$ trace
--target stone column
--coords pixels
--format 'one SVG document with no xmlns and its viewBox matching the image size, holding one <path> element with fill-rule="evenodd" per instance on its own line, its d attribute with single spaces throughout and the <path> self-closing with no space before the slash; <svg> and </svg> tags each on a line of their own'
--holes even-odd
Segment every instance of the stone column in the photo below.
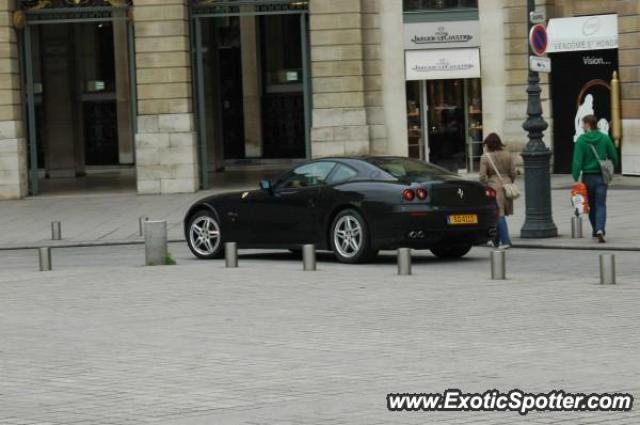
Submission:
<svg viewBox="0 0 640 425">
<path fill-rule="evenodd" d="M 245 146 L 245 156 L 249 158 L 262 156 L 262 130 L 261 97 L 262 92 L 261 81 L 262 74 L 260 64 L 259 40 L 258 35 L 257 20 L 255 16 L 240 17 L 242 77 L 244 120 Z"/>
<path fill-rule="evenodd" d="M 377 153 L 404 156 L 408 155 L 407 103 L 406 98 L 406 85 L 404 61 L 404 31 L 402 2 L 379 0 L 380 41 L 382 76 L 381 86 L 383 95 L 384 115 L 384 123 L 386 131 L 386 143 L 382 144 L 385 149 L 381 152 L 376 149 L 375 137 L 372 141 L 373 153 Z"/>
<path fill-rule="evenodd" d="M 116 99 L 119 163 L 122 164 L 133 164 L 134 160 L 133 143 L 133 128 L 131 120 L 131 89 L 128 38 L 128 31 L 127 8 L 115 6 L 114 11 L 113 35 L 114 41 L 114 55 L 116 82 Z"/>
<path fill-rule="evenodd" d="M 370 133 L 365 102 L 365 92 L 362 0 L 312 0 L 310 4 L 310 35 L 313 85 L 313 96 L 312 157 L 319 157 L 331 155 L 364 155 L 370 153 Z"/>
<path fill-rule="evenodd" d="M 28 194 L 27 153 L 22 110 L 20 75 L 17 42 L 17 35 L 12 23 L 12 16 L 15 5 L 15 0 L 5 0 L 0 3 L 0 200 L 22 198 Z"/>
<path fill-rule="evenodd" d="M 479 3 L 479 16 L 481 37 L 482 89 L 482 98 L 483 114 L 482 119 L 484 134 L 487 135 L 493 132 L 503 136 L 506 117 L 506 87 L 505 83 L 507 75 L 505 64 L 505 26 L 495 24 L 505 20 L 502 0 L 485 0 Z M 520 72 L 518 77 L 524 77 L 524 73 Z M 524 6 L 518 9 L 522 12 Z"/>
<path fill-rule="evenodd" d="M 138 193 L 168 193 L 195 192 L 199 187 L 197 142 L 192 105 L 191 66 L 189 32 L 189 13 L 187 0 L 134 0 L 134 16 L 136 32 L 136 51 L 138 102 L 138 129 L 135 137 L 136 149 L 137 183 Z"/>
</svg>

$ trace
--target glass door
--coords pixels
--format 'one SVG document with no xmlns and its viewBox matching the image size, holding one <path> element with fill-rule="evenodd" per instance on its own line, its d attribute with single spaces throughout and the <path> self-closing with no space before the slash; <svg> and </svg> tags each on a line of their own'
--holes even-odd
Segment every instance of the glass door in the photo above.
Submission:
<svg viewBox="0 0 640 425">
<path fill-rule="evenodd" d="M 429 111 L 428 115 L 429 147 L 429 161 L 437 165 L 455 172 L 466 168 L 466 156 L 465 145 L 466 127 L 464 101 L 464 80 L 458 79 L 454 80 L 436 80 L 427 82 L 428 104 Z"/>
<path fill-rule="evenodd" d="M 408 139 L 408 153 L 409 157 L 428 161 L 455 172 L 473 172 L 478 170 L 479 159 L 482 154 L 483 131 L 482 126 L 482 103 L 480 79 L 454 79 L 450 80 L 412 81 L 406 82 Z"/>
</svg>

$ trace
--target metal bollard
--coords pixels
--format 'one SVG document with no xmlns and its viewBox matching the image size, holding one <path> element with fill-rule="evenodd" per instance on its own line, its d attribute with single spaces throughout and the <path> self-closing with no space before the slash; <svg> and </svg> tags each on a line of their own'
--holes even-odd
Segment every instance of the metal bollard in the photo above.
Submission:
<svg viewBox="0 0 640 425">
<path fill-rule="evenodd" d="M 145 263 L 147 266 L 166 265 L 168 253 L 167 242 L 167 221 L 146 221 L 144 224 L 145 248 Z"/>
<path fill-rule="evenodd" d="M 311 244 L 306 244 L 308 245 L 303 245 L 302 249 L 303 259 L 303 271 L 316 271 L 317 266 L 316 255 L 315 245 Z"/>
<path fill-rule="evenodd" d="M 39 267 L 40 271 L 52 271 L 51 250 L 49 247 L 42 247 L 38 249 L 39 253 Z"/>
<path fill-rule="evenodd" d="M 615 259 L 615 255 L 609 254 L 601 254 L 600 257 L 600 283 L 603 285 L 616 285 L 616 274 Z"/>
<path fill-rule="evenodd" d="M 61 222 L 57 221 L 55 221 L 51 223 L 51 239 L 54 240 L 62 240 Z"/>
<path fill-rule="evenodd" d="M 225 245 L 225 262 L 226 268 L 238 268 L 238 257 L 237 242 L 226 242 Z"/>
<path fill-rule="evenodd" d="M 144 216 L 141 216 L 139 219 L 139 236 L 144 236 L 144 223 L 149 220 L 149 218 Z"/>
<path fill-rule="evenodd" d="M 582 217 L 578 216 L 573 216 L 571 220 L 571 237 L 574 239 L 578 239 L 583 238 L 583 221 Z"/>
<path fill-rule="evenodd" d="M 397 250 L 398 275 L 407 276 L 412 274 L 412 267 L 411 248 L 401 248 Z"/>
<path fill-rule="evenodd" d="M 495 250 L 490 253 L 491 273 L 491 280 L 506 280 L 506 251 L 502 250 Z"/>
</svg>

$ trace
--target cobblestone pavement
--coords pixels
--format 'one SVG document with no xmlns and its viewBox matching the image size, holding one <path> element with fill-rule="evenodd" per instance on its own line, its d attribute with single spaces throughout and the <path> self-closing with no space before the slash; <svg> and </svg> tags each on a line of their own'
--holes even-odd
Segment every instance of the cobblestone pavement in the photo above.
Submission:
<svg viewBox="0 0 640 425">
<path fill-rule="evenodd" d="M 0 202 L 0 248 L 46 245 L 60 245 L 51 241 L 50 222 L 61 220 L 64 240 L 59 244 L 68 244 L 72 242 L 87 242 L 100 244 L 139 241 L 138 230 L 138 220 L 140 216 L 146 216 L 153 220 L 167 220 L 169 237 L 175 240 L 183 239 L 182 220 L 189 206 L 195 201 L 220 189 L 201 193 L 157 196 L 129 193 L 62 196 L 48 196 L 29 198 L 25 200 Z M 640 249 L 640 227 L 637 222 L 637 212 L 640 208 L 640 177 L 618 177 L 609 195 L 609 213 L 608 230 L 611 247 Z M 571 185 L 571 178 L 564 176 L 555 176 L 553 180 L 554 189 L 552 193 L 554 218 L 562 237 L 539 241 L 519 240 L 517 236 L 524 221 L 524 197 L 517 201 L 514 216 L 510 218 L 510 229 L 516 243 L 530 243 L 560 248 L 569 245 L 581 247 L 594 246 L 590 238 L 579 240 L 570 240 L 570 226 L 571 210 L 568 189 Z M 247 190 L 257 187 L 257 183 L 239 178 L 225 190 Z M 590 227 L 585 217 L 584 227 L 586 236 L 590 236 Z M 251 174 L 257 182 L 257 175 Z"/>
<path fill-rule="evenodd" d="M 54 272 L 37 273 L 33 251 L 3 252 L 0 258 L 0 424 L 139 424 L 184 425 L 207 424 L 364 424 L 639 424 L 640 413 L 536 413 L 523 417 L 513 413 L 389 413 L 384 399 L 388 392 L 440 392 L 449 387 L 470 391 L 522 389 L 536 393 L 559 389 L 575 392 L 631 392 L 637 398 L 640 394 L 639 343 L 640 264 L 636 253 L 618 253 L 619 286 L 597 285 L 597 252 L 509 250 L 509 281 L 488 281 L 487 249 L 475 249 L 468 258 L 454 262 L 423 255 L 416 257 L 413 277 L 396 277 L 395 258 L 389 253 L 372 265 L 344 266 L 321 254 L 318 272 L 302 272 L 300 261 L 289 254 L 250 252 L 240 257 L 240 269 L 225 269 L 222 261 L 193 261 L 181 243 L 170 246 L 178 266 L 142 268 L 142 246 L 54 250 Z"/>
</svg>

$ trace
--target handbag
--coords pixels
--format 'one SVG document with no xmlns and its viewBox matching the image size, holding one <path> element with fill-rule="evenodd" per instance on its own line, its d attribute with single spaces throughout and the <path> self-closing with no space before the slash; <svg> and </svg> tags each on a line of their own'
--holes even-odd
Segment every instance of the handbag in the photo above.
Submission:
<svg viewBox="0 0 640 425">
<path fill-rule="evenodd" d="M 615 173 L 615 167 L 612 161 L 609 159 L 602 160 L 600 159 L 596 149 L 591 143 L 590 146 L 599 164 L 603 180 L 606 185 L 610 183 Z"/>
<path fill-rule="evenodd" d="M 501 182 L 505 196 L 508 199 L 514 200 L 519 198 L 521 194 L 518 186 L 514 183 L 504 183 L 504 180 L 501 174 L 497 168 L 490 154 L 486 153 L 487 157 L 493 169 L 496 173 L 498 177 Z"/>
</svg>

